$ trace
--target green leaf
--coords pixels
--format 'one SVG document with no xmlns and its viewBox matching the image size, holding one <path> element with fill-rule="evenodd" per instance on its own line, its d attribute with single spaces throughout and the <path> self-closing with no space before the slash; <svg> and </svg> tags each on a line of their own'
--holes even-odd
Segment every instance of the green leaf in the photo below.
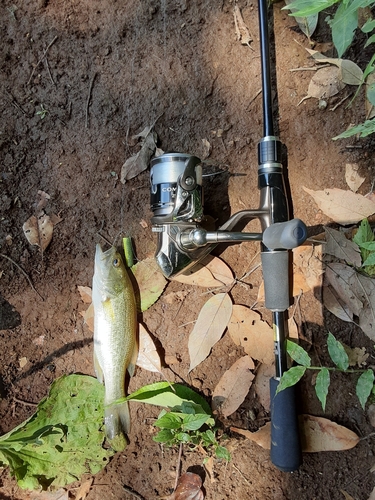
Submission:
<svg viewBox="0 0 375 500">
<path fill-rule="evenodd" d="M 174 438 L 174 435 L 170 429 L 163 429 L 157 433 L 153 438 L 154 441 L 157 442 L 164 443 L 168 444 L 172 442 Z"/>
<path fill-rule="evenodd" d="M 375 237 L 367 218 L 366 218 L 362 220 L 360 225 L 356 233 L 353 238 L 353 241 L 359 246 L 360 246 L 364 243 L 370 242 L 374 241 Z"/>
<path fill-rule="evenodd" d="M 360 247 L 370 251 L 375 251 L 375 241 L 368 241 L 359 244 Z"/>
<path fill-rule="evenodd" d="M 183 428 L 186 430 L 197 430 L 201 428 L 206 422 L 210 417 L 206 414 L 198 414 L 194 415 L 190 414 L 187 414 L 183 419 Z"/>
<path fill-rule="evenodd" d="M 166 413 L 160 417 L 155 421 L 153 425 L 162 429 L 178 429 L 181 427 L 182 423 L 182 417 L 179 415 L 174 413 L 168 412 L 170 413 Z"/>
<path fill-rule="evenodd" d="M 374 253 L 370 253 L 366 260 L 364 262 L 362 267 L 372 266 L 375 265 L 375 251 Z"/>
<path fill-rule="evenodd" d="M 231 459 L 231 456 L 229 452 L 226 447 L 221 446 L 217 446 L 215 449 L 215 453 L 217 458 L 226 460 L 228 463 Z"/>
<path fill-rule="evenodd" d="M 333 138 L 333 140 L 348 138 L 358 134 L 363 138 L 375 132 L 375 119 L 373 118 L 374 119 L 366 120 L 365 122 L 353 127 L 352 127 L 339 135 Z"/>
<path fill-rule="evenodd" d="M 291 3 L 283 8 L 283 10 L 288 9 L 293 11 L 293 16 L 306 17 L 320 12 L 328 8 L 338 2 L 340 0 L 296 0 Z"/>
<path fill-rule="evenodd" d="M 155 303 L 163 292 L 164 288 L 166 287 L 167 281 L 161 272 L 154 258 L 150 257 L 140 261 L 131 267 L 131 271 L 136 279 L 138 287 L 137 304 L 141 312 L 145 311 Z"/>
<path fill-rule="evenodd" d="M 311 360 L 307 352 L 300 346 L 294 342 L 287 340 L 287 351 L 290 357 L 299 364 L 307 367 L 311 366 Z"/>
<path fill-rule="evenodd" d="M 215 434 L 212 430 L 208 429 L 203 433 L 202 432 L 202 437 L 206 446 L 211 444 L 215 444 L 216 443 L 216 439 Z"/>
<path fill-rule="evenodd" d="M 354 9 L 352 4 L 357 4 L 358 0 L 354 0 L 347 5 L 343 2 L 339 5 L 333 19 L 329 22 L 332 32 L 332 39 L 338 53 L 338 57 L 341 58 L 346 49 L 349 47 L 352 42 L 354 36 L 354 32 L 358 25 L 358 7 Z"/>
<path fill-rule="evenodd" d="M 375 83 L 371 83 L 370 85 L 367 85 L 366 90 L 366 96 L 368 101 L 374 106 L 375 106 Z"/>
<path fill-rule="evenodd" d="M 328 368 L 323 367 L 319 372 L 316 379 L 315 389 L 317 397 L 321 403 L 323 411 L 325 411 L 326 401 L 328 390 L 330 383 L 330 376 Z"/>
<path fill-rule="evenodd" d="M 362 373 L 357 382 L 356 389 L 356 393 L 363 409 L 364 409 L 368 398 L 373 388 L 374 384 L 374 375 L 373 370 L 369 369 Z"/>
<path fill-rule="evenodd" d="M 114 451 L 103 449 L 102 445 L 105 439 L 103 429 L 104 401 L 104 387 L 95 378 L 81 375 L 70 375 L 59 378 L 52 384 L 48 397 L 39 403 L 37 411 L 31 418 L 0 438 L 0 454 L 4 463 L 9 465 L 11 474 L 15 476 L 20 488 L 35 489 L 51 485 L 57 488 L 77 480 L 85 473 L 94 474 L 102 469 Z"/>
<path fill-rule="evenodd" d="M 294 385 L 301 379 L 305 372 L 307 368 L 304 366 L 297 366 L 289 369 L 288 371 L 284 372 L 281 378 L 277 388 L 276 394 L 277 394 L 283 390 Z"/>
<path fill-rule="evenodd" d="M 370 33 L 375 27 L 375 20 L 373 19 L 368 19 L 364 25 L 363 25 L 361 29 L 363 33 Z"/>
<path fill-rule="evenodd" d="M 202 413 L 206 413 L 211 416 L 212 414 L 210 407 L 204 398 L 188 387 L 178 384 L 171 384 L 168 382 L 158 382 L 143 387 L 127 396 L 127 400 L 132 400 L 159 406 L 171 408 L 181 405 L 185 402 L 191 402 L 197 405 L 196 411 Z"/>
<path fill-rule="evenodd" d="M 335 337 L 329 332 L 327 341 L 328 351 L 330 356 L 332 360 L 339 369 L 345 371 L 349 368 L 349 359 L 347 354 L 342 344 L 334 338 Z"/>
<path fill-rule="evenodd" d="M 375 34 L 374 34 L 370 36 L 368 40 L 367 39 L 365 46 L 363 47 L 367 47 L 371 44 L 375 42 Z"/>
<path fill-rule="evenodd" d="M 176 440 L 183 443 L 187 443 L 189 442 L 191 438 L 189 434 L 188 433 L 180 432 L 175 435 Z"/>
</svg>

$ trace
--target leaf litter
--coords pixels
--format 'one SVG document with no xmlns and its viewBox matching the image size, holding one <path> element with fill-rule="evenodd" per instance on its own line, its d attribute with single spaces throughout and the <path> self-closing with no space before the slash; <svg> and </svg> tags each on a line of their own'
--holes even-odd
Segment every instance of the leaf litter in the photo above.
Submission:
<svg viewBox="0 0 375 500">
<path fill-rule="evenodd" d="M 121 169 L 120 181 L 125 184 L 127 180 L 134 178 L 148 168 L 151 157 L 154 155 L 156 149 L 157 137 L 157 133 L 153 130 L 155 123 L 153 125 L 147 126 L 138 134 L 131 137 L 134 140 L 138 139 L 141 145 L 139 152 L 126 160 Z"/>
<path fill-rule="evenodd" d="M 221 377 L 213 392 L 212 399 L 212 409 L 220 414 L 225 418 L 234 413 L 245 399 L 249 391 L 255 376 L 251 370 L 255 369 L 254 362 L 250 356 L 245 356 L 238 359 Z"/>
<path fill-rule="evenodd" d="M 325 418 L 304 414 L 299 416 L 299 424 L 301 435 L 302 452 L 311 452 L 309 453 L 328 451 L 342 451 L 350 449 L 356 446 L 360 439 L 358 435 L 349 429 Z M 244 436 L 248 439 L 255 442 L 263 448 L 270 449 L 271 445 L 271 423 L 269 422 L 256 432 L 252 432 L 234 427 L 231 427 L 231 431 L 235 432 Z"/>
</svg>

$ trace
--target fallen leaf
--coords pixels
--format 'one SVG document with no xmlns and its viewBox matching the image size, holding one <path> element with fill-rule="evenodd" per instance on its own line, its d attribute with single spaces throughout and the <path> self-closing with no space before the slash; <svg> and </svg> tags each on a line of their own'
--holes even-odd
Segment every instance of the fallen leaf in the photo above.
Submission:
<svg viewBox="0 0 375 500">
<path fill-rule="evenodd" d="M 142 324 L 139 324 L 139 346 L 138 357 L 136 362 L 137 366 L 142 368 L 151 372 L 156 372 L 161 373 L 161 360 L 153 340 L 150 335 Z"/>
<path fill-rule="evenodd" d="M 355 500 L 352 496 L 348 494 L 345 490 L 341 489 L 340 488 L 340 492 L 344 495 L 345 499 L 346 500 Z"/>
<path fill-rule="evenodd" d="M 52 491 L 31 492 L 30 496 L 30 500 L 69 500 L 69 491 L 61 488 L 60 489 L 50 492 Z"/>
<path fill-rule="evenodd" d="M 344 225 L 356 223 L 375 213 L 375 203 L 359 194 L 335 188 L 318 191 L 314 191 L 304 187 L 303 188 L 306 192 L 311 195 L 321 211 L 340 225 Z"/>
<path fill-rule="evenodd" d="M 202 264 L 198 263 L 192 268 L 187 270 L 186 273 L 173 277 L 173 281 L 176 281 L 180 283 L 209 288 L 222 287 L 223 283 L 215 278 L 209 269 Z"/>
<path fill-rule="evenodd" d="M 88 308 L 83 314 L 84 322 L 92 333 L 94 332 L 94 307 L 92 303 L 91 303 Z"/>
<path fill-rule="evenodd" d="M 290 339 L 294 339 L 298 340 L 299 338 L 299 333 L 298 326 L 294 318 L 295 317 L 291 317 L 289 318 L 288 319 L 288 336 Z"/>
<path fill-rule="evenodd" d="M 353 448 L 357 445 L 360 439 L 354 432 L 344 427 L 325 418 L 304 414 L 299 416 L 299 422 L 302 450 L 304 452 L 341 451 Z M 271 426 L 270 422 L 256 432 L 251 432 L 246 430 L 230 427 L 231 431 L 238 433 L 255 442 L 263 448 L 270 449 L 271 439 L 270 440 Z"/>
<path fill-rule="evenodd" d="M 322 263 L 323 259 L 323 248 L 322 244 L 309 244 L 303 245 L 293 249 L 293 270 L 294 268 L 293 277 L 293 296 L 297 296 L 302 289 L 302 292 L 307 291 L 304 283 L 306 283 L 307 287 L 312 290 L 316 288 L 320 288 L 322 284 L 322 278 L 324 271 Z M 299 276 L 299 272 L 303 274 L 304 282 Z"/>
<path fill-rule="evenodd" d="M 246 398 L 255 376 L 251 371 L 255 368 L 254 362 L 250 356 L 244 356 L 236 361 L 221 377 L 213 392 L 212 399 L 212 409 L 218 411 L 225 418 L 234 413 Z"/>
<path fill-rule="evenodd" d="M 357 316 L 358 316 L 363 308 L 363 305 L 361 301 L 353 292 L 351 283 L 356 272 L 354 268 L 341 263 L 330 263 L 326 269 L 325 275 L 329 284 L 333 287 L 338 296 L 348 307 L 351 312 Z"/>
<path fill-rule="evenodd" d="M 228 331 L 232 339 L 236 345 L 242 346 L 246 354 L 263 363 L 270 365 L 274 362 L 274 336 L 273 329 L 267 323 L 263 321 L 258 313 L 243 305 L 233 305 L 232 311 L 232 315 L 228 324 Z"/>
<path fill-rule="evenodd" d="M 303 451 L 308 452 L 335 451 L 341 451 L 353 448 L 357 445 L 360 439 L 357 434 L 343 426 L 340 425 L 325 418 L 308 415 L 300 415 L 299 418 L 300 425 L 302 429 L 301 438 Z"/>
<path fill-rule="evenodd" d="M 202 481 L 201 477 L 197 474 L 191 472 L 187 472 L 181 475 L 178 480 L 176 489 L 172 497 L 175 500 L 204 500 L 204 494 L 202 490 Z"/>
<path fill-rule="evenodd" d="M 352 241 L 347 239 L 344 233 L 328 227 L 325 227 L 326 239 L 325 254 L 332 255 L 341 260 L 345 260 L 348 264 L 360 267 L 362 262 L 361 257 L 360 250 L 357 244 Z"/>
<path fill-rule="evenodd" d="M 270 410 L 270 378 L 275 375 L 275 365 L 267 365 L 263 363 L 257 368 L 255 379 L 253 385 L 255 391 L 258 397 L 259 402 L 260 402 L 265 410 L 268 411 Z"/>
<path fill-rule="evenodd" d="M 141 148 L 139 152 L 126 160 L 122 167 L 120 179 L 123 184 L 128 180 L 135 177 L 148 168 L 150 160 L 156 150 L 157 134 L 152 131 L 152 127 L 146 127 L 141 133 L 135 136 L 135 138 L 139 137 L 143 139 Z"/>
<path fill-rule="evenodd" d="M 329 286 L 324 286 L 322 295 L 323 299 L 323 303 L 326 308 L 333 314 L 340 319 L 347 322 L 353 322 L 353 314 L 348 307 L 335 293 L 333 289 Z"/>
<path fill-rule="evenodd" d="M 53 225 L 50 219 L 50 217 L 43 212 L 38 215 L 38 217 L 32 215 L 23 225 L 23 230 L 26 237 L 28 241 L 31 245 L 35 245 L 40 247 L 44 251 L 48 246 L 52 239 L 53 229 Z"/>
<path fill-rule="evenodd" d="M 215 279 L 219 280 L 223 284 L 221 285 L 230 286 L 234 283 L 234 279 L 233 272 L 225 262 L 218 257 L 209 255 L 202 259 L 201 263 L 211 272 Z"/>
<path fill-rule="evenodd" d="M 237 4 L 235 4 L 233 10 L 234 17 L 235 27 L 237 38 L 241 43 L 241 44 L 250 46 L 250 42 L 252 42 L 252 38 L 248 29 L 243 19 L 241 11 Z"/>
<path fill-rule="evenodd" d="M 38 192 L 39 200 L 37 201 L 35 210 L 37 214 L 38 213 L 41 212 L 45 208 L 47 204 L 50 199 L 50 195 L 44 191 L 40 190 L 38 190 Z"/>
<path fill-rule="evenodd" d="M 365 178 L 360 176 L 358 172 L 359 168 L 359 164 L 355 164 L 347 163 L 345 167 L 346 169 L 345 174 L 345 178 L 348 185 L 350 189 L 354 192 L 356 192 L 363 183 L 365 180 Z"/>
<path fill-rule="evenodd" d="M 220 293 L 212 297 L 205 303 L 200 312 L 195 325 L 189 336 L 188 346 L 190 359 L 190 365 L 189 372 L 202 362 L 209 354 L 212 348 L 221 337 L 226 328 L 232 314 L 232 301 L 230 297 L 227 293 Z"/>
<path fill-rule="evenodd" d="M 93 481 L 94 478 L 89 478 L 81 484 L 76 494 L 75 500 L 85 500 L 90 491 Z"/>
<path fill-rule="evenodd" d="M 206 458 L 203 465 L 210 479 L 211 484 L 215 482 L 216 481 L 214 475 L 214 458 L 215 457 L 211 456 L 207 458 Z"/>
<path fill-rule="evenodd" d="M 362 82 L 363 72 L 359 66 L 352 61 L 347 59 L 335 58 L 330 58 L 325 56 L 317 51 L 306 48 L 306 49 L 318 63 L 326 63 L 334 65 L 339 68 L 339 77 L 344 84 L 353 85 L 360 85 Z"/>
<path fill-rule="evenodd" d="M 167 283 L 166 279 L 161 272 L 154 258 L 152 256 L 137 263 L 130 268 L 137 282 L 140 298 L 140 309 L 143 313 L 156 302 L 162 293 Z"/>
<path fill-rule="evenodd" d="M 201 157 L 202 161 L 203 160 L 209 157 L 211 153 L 212 149 L 210 142 L 205 138 L 202 139 L 203 151 Z"/>
<path fill-rule="evenodd" d="M 241 435 L 254 442 L 260 446 L 265 449 L 270 450 L 271 446 L 271 422 L 267 422 L 266 424 L 257 431 L 253 432 L 246 430 L 234 427 L 230 427 L 231 431 Z"/>
<path fill-rule="evenodd" d="M 183 302 L 186 297 L 189 293 L 189 291 L 183 290 L 178 290 L 180 291 L 173 292 L 163 295 L 163 301 L 168 304 Z"/>
<path fill-rule="evenodd" d="M 81 298 L 84 303 L 90 304 L 92 301 L 92 291 L 91 287 L 86 286 L 82 286 L 78 285 L 77 288 L 80 294 Z"/>
<path fill-rule="evenodd" d="M 316 71 L 309 84 L 307 96 L 306 96 L 297 104 L 299 105 L 305 100 L 309 98 L 317 98 L 319 99 L 326 98 L 326 99 L 335 95 L 339 92 L 345 87 L 345 83 L 341 80 L 339 67 L 331 66 L 322 68 Z"/>
<path fill-rule="evenodd" d="M 350 347 L 344 344 L 343 345 L 343 346 L 348 357 L 349 362 L 349 366 L 353 367 L 358 365 L 360 367 L 366 364 L 367 358 L 368 360 L 369 355 L 364 347 L 362 348 L 357 347 L 353 348 Z"/>
<path fill-rule="evenodd" d="M 23 357 L 19 358 L 19 365 L 20 369 L 24 368 L 27 365 L 28 361 L 26 357 Z"/>
</svg>

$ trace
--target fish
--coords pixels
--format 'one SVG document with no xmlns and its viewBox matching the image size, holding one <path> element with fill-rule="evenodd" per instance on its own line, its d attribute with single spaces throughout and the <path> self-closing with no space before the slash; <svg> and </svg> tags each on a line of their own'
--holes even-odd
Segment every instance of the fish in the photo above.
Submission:
<svg viewBox="0 0 375 500">
<path fill-rule="evenodd" d="M 104 420 L 107 440 L 118 452 L 125 447 L 127 443 L 126 437 L 130 431 L 130 415 L 127 401 L 122 401 L 126 397 L 125 388 L 125 378 L 127 369 L 130 376 L 133 376 L 138 352 L 136 337 L 137 331 L 137 312 L 136 301 L 133 286 L 120 254 L 113 246 L 106 251 L 102 250 L 101 245 L 97 243 L 96 248 L 92 292 L 92 302 L 94 310 L 94 367 L 97 379 L 104 384 L 105 390 L 104 404 L 105 410 Z"/>
</svg>

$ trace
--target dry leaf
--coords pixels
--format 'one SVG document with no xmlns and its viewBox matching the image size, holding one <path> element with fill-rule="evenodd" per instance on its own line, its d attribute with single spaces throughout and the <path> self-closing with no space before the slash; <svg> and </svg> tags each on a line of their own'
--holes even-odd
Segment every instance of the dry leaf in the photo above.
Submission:
<svg viewBox="0 0 375 500">
<path fill-rule="evenodd" d="M 156 148 L 157 137 L 156 133 L 152 131 L 152 127 L 146 127 L 141 133 L 133 137 L 139 137 L 143 138 L 141 150 L 137 154 L 127 159 L 123 165 L 121 170 L 121 174 L 120 179 L 123 184 L 128 180 L 135 177 L 148 168 L 150 160 L 154 153 Z"/>
<path fill-rule="evenodd" d="M 354 192 L 356 192 L 363 183 L 365 180 L 365 178 L 360 176 L 358 172 L 359 168 L 359 164 L 353 164 L 347 163 L 345 167 L 346 169 L 345 174 L 345 178 L 348 185 L 350 189 Z"/>
<path fill-rule="evenodd" d="M 261 404 L 266 411 L 269 411 L 270 407 L 270 378 L 275 375 L 275 365 L 267 365 L 262 363 L 257 370 L 255 379 L 253 385 L 255 391 Z"/>
<path fill-rule="evenodd" d="M 188 346 L 190 359 L 190 365 L 189 372 L 202 362 L 209 354 L 212 348 L 221 337 L 226 328 L 232 314 L 232 301 L 229 295 L 225 293 L 220 293 L 212 297 L 205 303 L 200 312 L 195 325 L 189 336 Z"/>
<path fill-rule="evenodd" d="M 325 418 L 308 415 L 300 415 L 299 420 L 302 431 L 301 436 L 303 451 L 308 452 L 335 451 L 341 451 L 353 448 L 357 445 L 360 439 L 354 432 L 344 427 Z"/>
<path fill-rule="evenodd" d="M 94 307 L 92 303 L 91 303 L 88 308 L 83 314 L 84 322 L 92 333 L 94 332 Z"/>
<path fill-rule="evenodd" d="M 345 499 L 346 500 L 356 500 L 344 490 L 340 489 L 340 492 L 344 495 Z"/>
<path fill-rule="evenodd" d="M 90 491 L 92 483 L 93 483 L 93 478 L 90 478 L 82 483 L 78 490 L 76 495 L 75 500 L 85 500 Z"/>
<path fill-rule="evenodd" d="M 201 157 L 202 161 L 203 160 L 209 157 L 211 153 L 212 149 L 210 142 L 205 138 L 202 139 L 203 151 Z"/>
<path fill-rule="evenodd" d="M 231 427 L 230 430 L 239 434 L 254 442 L 263 448 L 269 450 L 271 447 L 271 422 L 267 422 L 266 424 L 257 431 L 253 432 L 239 428 Z"/>
<path fill-rule="evenodd" d="M 327 189 L 320 191 L 314 191 L 304 187 L 303 188 L 306 192 L 311 195 L 316 203 L 323 213 L 341 225 L 356 223 L 369 216 L 375 213 L 375 203 L 359 194 L 335 188 L 331 189 Z"/>
<path fill-rule="evenodd" d="M 85 286 L 80 286 L 80 284 L 77 288 L 80 294 L 81 298 L 84 303 L 90 304 L 92 301 L 92 291 L 91 287 Z"/>
<path fill-rule="evenodd" d="M 310 15 L 306 17 L 293 16 L 295 20 L 298 24 L 301 31 L 310 39 L 310 38 L 313 34 L 315 31 L 317 26 L 319 15 L 317 12 L 316 14 Z M 284 4 L 288 5 L 293 2 L 291 1 L 293 0 L 286 0 Z M 290 9 L 291 13 L 296 12 L 296 9 Z"/>
<path fill-rule="evenodd" d="M 302 449 L 303 452 L 342 451 L 353 448 L 357 445 L 360 439 L 354 432 L 325 418 L 308 415 L 304 414 L 299 416 L 299 421 Z M 270 449 L 271 439 L 270 440 L 271 427 L 271 423 L 267 423 L 266 425 L 256 432 L 253 433 L 245 430 L 231 427 L 231 431 L 236 432 L 255 442 L 262 447 L 266 449 Z"/>
<path fill-rule="evenodd" d="M 374 489 L 372 491 L 368 500 L 375 500 L 375 486 Z"/>
<path fill-rule="evenodd" d="M 327 227 L 325 227 L 326 239 L 325 254 L 332 255 L 341 260 L 345 260 L 348 264 L 360 267 L 362 262 L 361 257 L 360 250 L 357 244 L 352 241 L 348 240 L 343 232 Z"/>
<path fill-rule="evenodd" d="M 228 324 L 228 331 L 235 344 L 243 347 L 246 354 L 257 360 L 268 365 L 272 364 L 274 360 L 274 338 L 273 329 L 267 323 L 263 321 L 258 313 L 245 306 L 239 305 L 234 305 L 232 315 Z"/>
<path fill-rule="evenodd" d="M 318 63 L 326 63 L 336 65 L 339 69 L 339 77 L 344 84 L 353 85 L 360 85 L 362 81 L 363 76 L 363 72 L 359 66 L 350 60 L 338 58 L 329 58 L 325 56 L 317 51 L 306 48 L 306 49 Z"/>
<path fill-rule="evenodd" d="M 325 98 L 326 99 L 335 95 L 339 92 L 345 87 L 345 83 L 341 80 L 339 67 L 331 66 L 319 69 L 314 75 L 311 80 L 308 89 L 308 94 L 297 104 L 299 105 L 305 100 L 312 97 L 320 99 Z"/>
<path fill-rule="evenodd" d="M 154 258 L 150 257 L 139 262 L 130 268 L 137 282 L 140 296 L 140 308 L 142 312 L 148 309 L 153 304 L 156 302 L 162 293 L 167 283 L 166 279 L 161 272 Z"/>
<path fill-rule="evenodd" d="M 19 365 L 20 369 L 24 368 L 28 362 L 28 361 L 26 357 L 23 357 L 19 358 Z"/>
<path fill-rule="evenodd" d="M 66 490 L 62 488 L 59 489 L 55 491 L 51 491 L 31 492 L 30 495 L 30 500 L 69 500 L 69 491 Z"/>
<path fill-rule="evenodd" d="M 245 399 L 248 393 L 255 375 L 249 370 L 253 370 L 255 367 L 254 363 L 250 356 L 244 356 L 236 361 L 223 375 L 220 379 L 214 390 L 212 397 L 212 409 L 218 411 L 225 418 L 235 412 Z"/>
<path fill-rule="evenodd" d="M 349 322 L 353 322 L 353 314 L 347 306 L 336 294 L 333 289 L 329 286 L 323 286 L 323 303 L 326 308 L 333 314 L 341 320 Z"/>
<path fill-rule="evenodd" d="M 316 288 L 320 288 L 322 283 L 322 276 L 324 272 L 322 262 L 323 248 L 321 244 L 303 245 L 293 249 L 293 262 L 294 266 L 293 281 L 293 296 L 299 295 L 298 284 L 300 289 L 303 292 L 309 289 L 313 290 Z M 306 289 L 303 281 L 299 276 L 299 272 L 301 272 L 308 288 Z"/>
<path fill-rule="evenodd" d="M 339 263 L 330 263 L 326 269 L 325 275 L 329 283 L 333 288 L 339 297 L 348 307 L 351 312 L 358 317 L 363 307 L 363 305 L 361 301 L 353 292 L 351 283 L 356 272 L 352 267 Z"/>
<path fill-rule="evenodd" d="M 23 224 L 23 230 L 26 237 L 28 241 L 31 245 L 36 245 L 40 247 L 43 251 L 47 248 L 52 239 L 53 229 L 53 225 L 49 216 L 42 212 L 37 217 L 33 215 Z"/>
<path fill-rule="evenodd" d="M 177 276 L 173 278 L 173 281 L 176 281 L 180 283 L 210 288 L 220 287 L 224 286 L 222 282 L 214 278 L 210 270 L 201 263 L 197 263 L 193 268 L 187 270 L 186 273 Z"/>
<path fill-rule="evenodd" d="M 40 190 L 38 190 L 38 194 L 40 198 L 37 203 L 35 209 L 36 213 L 43 211 L 47 204 L 50 199 L 50 195 L 44 191 Z"/>
<path fill-rule="evenodd" d="M 180 291 L 172 292 L 163 295 L 163 301 L 168 304 L 178 303 L 179 302 L 183 302 L 186 297 L 190 292 L 185 290 L 178 290 Z"/>
<path fill-rule="evenodd" d="M 298 326 L 294 318 L 293 317 L 289 317 L 291 318 L 288 318 L 288 337 L 294 339 L 298 340 L 299 338 L 299 333 Z"/>
<path fill-rule="evenodd" d="M 206 457 L 204 464 L 203 464 L 206 471 L 210 479 L 211 484 L 215 482 L 216 481 L 214 475 L 214 458 L 215 457 L 211 456 L 207 458 Z"/>
<path fill-rule="evenodd" d="M 365 347 L 361 348 L 358 347 L 352 348 L 344 344 L 343 345 L 344 349 L 348 356 L 349 364 L 349 366 L 353 367 L 358 365 L 360 367 L 363 365 L 365 365 L 367 360 L 369 356 L 370 355 L 366 353 L 366 351 Z"/>
<path fill-rule="evenodd" d="M 172 496 L 173 500 L 204 500 L 204 494 L 202 490 L 202 481 L 201 477 L 197 474 L 191 472 L 187 472 L 179 477 L 176 489 Z"/>
<path fill-rule="evenodd" d="M 235 4 L 233 10 L 235 26 L 237 38 L 241 43 L 241 44 L 250 46 L 250 42 L 252 42 L 252 38 L 248 29 L 243 19 L 241 11 L 237 4 Z"/>
<path fill-rule="evenodd" d="M 221 285 L 230 286 L 234 283 L 234 279 L 233 272 L 225 262 L 219 258 L 215 256 L 211 256 L 209 255 L 202 259 L 200 262 L 211 272 L 215 279 L 219 280 L 223 284 Z"/>
<path fill-rule="evenodd" d="M 142 324 L 139 324 L 139 346 L 138 357 L 136 362 L 137 366 L 149 371 L 161 373 L 161 361 L 155 345 L 150 335 Z"/>
</svg>

